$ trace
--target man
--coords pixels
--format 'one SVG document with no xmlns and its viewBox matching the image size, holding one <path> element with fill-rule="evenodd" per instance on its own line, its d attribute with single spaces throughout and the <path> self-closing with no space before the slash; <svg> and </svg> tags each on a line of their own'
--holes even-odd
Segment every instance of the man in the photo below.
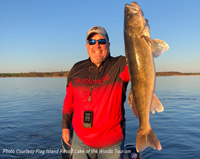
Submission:
<svg viewBox="0 0 200 159">
<path fill-rule="evenodd" d="M 63 139 L 67 145 L 72 146 L 73 152 L 73 159 L 88 159 L 87 155 L 92 159 L 96 157 L 96 153 L 99 159 L 120 159 L 123 154 L 115 150 L 123 150 L 124 146 L 125 129 L 124 104 L 126 97 L 126 90 L 129 79 L 128 71 L 125 56 L 113 57 L 110 54 L 110 46 L 108 34 L 104 28 L 98 26 L 94 26 L 88 31 L 86 40 L 87 42 L 86 46 L 89 57 L 90 58 L 76 63 L 71 69 L 67 79 L 66 95 L 64 100 L 63 111 L 62 134 Z M 70 144 L 69 129 L 72 120 L 74 130 L 72 144 Z"/>
</svg>

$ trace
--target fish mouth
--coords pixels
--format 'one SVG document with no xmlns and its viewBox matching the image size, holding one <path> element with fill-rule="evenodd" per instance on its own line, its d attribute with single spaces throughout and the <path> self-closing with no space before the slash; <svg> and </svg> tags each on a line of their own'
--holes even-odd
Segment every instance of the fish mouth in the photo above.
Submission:
<svg viewBox="0 0 200 159">
<path fill-rule="evenodd" d="M 132 4 L 127 4 L 126 3 L 125 8 L 128 8 L 131 12 L 136 13 L 140 10 L 140 7 L 137 2 L 132 2 Z"/>
</svg>

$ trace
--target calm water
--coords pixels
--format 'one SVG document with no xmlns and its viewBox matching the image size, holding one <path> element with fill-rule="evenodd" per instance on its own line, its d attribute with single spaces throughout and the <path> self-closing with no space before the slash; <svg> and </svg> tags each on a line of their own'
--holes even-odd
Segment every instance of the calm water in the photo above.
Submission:
<svg viewBox="0 0 200 159">
<path fill-rule="evenodd" d="M 62 104 L 65 94 L 66 78 L 0 78 L 0 158 L 47 158 L 60 158 L 61 123 L 62 121 Z M 200 76 L 177 76 L 175 77 L 157 77 L 156 82 L 156 94 L 165 108 L 164 112 L 155 114 L 150 116 L 150 122 L 153 129 L 163 148 L 161 151 L 156 151 L 148 147 L 142 154 L 144 159 L 180 159 L 199 159 L 200 157 Z M 136 136 L 138 125 L 138 121 L 134 116 L 126 101 L 125 105 L 127 124 L 127 134 L 125 143 L 130 144 L 135 144 Z M 30 154 L 33 150 L 34 154 Z"/>
</svg>

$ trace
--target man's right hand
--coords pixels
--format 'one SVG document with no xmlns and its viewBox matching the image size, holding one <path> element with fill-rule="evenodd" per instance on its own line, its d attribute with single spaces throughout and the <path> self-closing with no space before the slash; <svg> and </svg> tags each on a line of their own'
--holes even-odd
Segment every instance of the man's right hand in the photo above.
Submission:
<svg viewBox="0 0 200 159">
<path fill-rule="evenodd" d="M 70 137 L 70 130 L 68 129 L 62 129 L 62 137 L 65 143 L 69 146 L 71 146 Z"/>
</svg>

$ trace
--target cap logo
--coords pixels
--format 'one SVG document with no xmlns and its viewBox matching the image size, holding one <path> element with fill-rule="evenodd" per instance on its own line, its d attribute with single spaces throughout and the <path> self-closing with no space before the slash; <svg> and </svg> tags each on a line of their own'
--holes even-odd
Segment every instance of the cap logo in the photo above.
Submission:
<svg viewBox="0 0 200 159">
<path fill-rule="evenodd" d="M 101 28 L 95 27 L 94 27 L 90 30 L 92 31 L 93 30 L 97 30 Z"/>
</svg>

